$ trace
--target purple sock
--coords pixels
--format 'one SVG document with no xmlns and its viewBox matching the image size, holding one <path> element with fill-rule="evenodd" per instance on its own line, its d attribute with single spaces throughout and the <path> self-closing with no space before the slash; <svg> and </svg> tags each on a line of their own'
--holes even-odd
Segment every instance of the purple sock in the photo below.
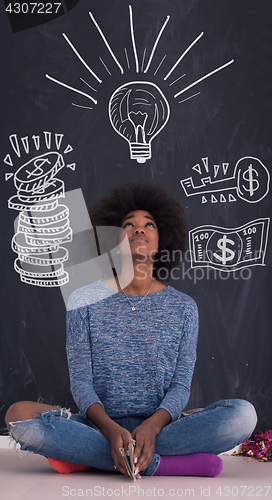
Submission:
<svg viewBox="0 0 272 500">
<path fill-rule="evenodd" d="M 215 455 L 200 453 L 186 455 L 164 456 L 160 456 L 160 463 L 155 475 L 162 476 L 201 476 L 214 477 L 220 474 L 223 468 L 223 462 L 221 458 Z"/>
</svg>

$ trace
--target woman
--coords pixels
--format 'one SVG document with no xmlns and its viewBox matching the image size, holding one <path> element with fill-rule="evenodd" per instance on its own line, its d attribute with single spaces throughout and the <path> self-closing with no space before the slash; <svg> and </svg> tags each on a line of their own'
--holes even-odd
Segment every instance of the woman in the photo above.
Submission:
<svg viewBox="0 0 272 500">
<path fill-rule="evenodd" d="M 188 230 L 182 207 L 162 187 L 137 183 L 120 186 L 112 190 L 110 195 L 97 201 L 91 212 L 93 226 L 119 225 L 126 233 L 130 247 L 129 257 L 120 242 L 120 254 L 123 266 L 120 275 L 93 283 L 74 292 L 67 305 L 67 352 L 72 393 L 81 413 L 76 415 L 57 407 L 30 402 L 14 403 L 7 412 L 6 421 L 12 437 L 21 444 L 21 448 L 50 457 L 49 461 L 60 473 L 92 467 L 108 470 L 117 470 L 128 476 L 120 451 L 121 446 L 127 451 L 131 437 L 136 441 L 134 456 L 136 475 L 197 475 L 216 476 L 222 471 L 222 460 L 216 455 L 239 444 L 250 436 L 256 424 L 256 414 L 252 404 L 242 400 L 225 400 L 191 412 L 182 413 L 188 401 L 195 360 L 198 330 L 198 317 L 196 304 L 190 297 L 158 280 L 162 269 L 169 274 L 180 259 L 180 251 L 185 252 Z M 126 277 L 128 263 L 132 257 L 134 275 L 132 280 L 123 290 L 120 284 Z"/>
</svg>

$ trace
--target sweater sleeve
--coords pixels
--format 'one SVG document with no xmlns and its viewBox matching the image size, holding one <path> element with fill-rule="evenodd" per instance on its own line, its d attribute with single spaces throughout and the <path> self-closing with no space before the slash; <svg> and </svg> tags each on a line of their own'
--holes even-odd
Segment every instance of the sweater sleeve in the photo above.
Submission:
<svg viewBox="0 0 272 500">
<path fill-rule="evenodd" d="M 95 391 L 93 385 L 92 363 L 91 346 L 89 336 L 89 331 L 88 310 L 86 306 L 79 309 L 74 309 L 67 311 L 67 317 L 66 321 L 67 331 L 67 336 L 66 347 L 69 371 L 70 379 L 71 391 L 75 401 L 81 412 L 85 414 L 89 406 L 95 403 L 99 403 L 103 406 L 101 401 Z"/>
<path fill-rule="evenodd" d="M 162 408 L 168 411 L 171 416 L 173 421 L 175 420 L 185 407 L 189 399 L 191 383 L 196 359 L 196 353 L 198 333 L 198 310 L 195 302 L 191 298 L 191 302 L 188 306 L 183 323 L 183 331 L 180 343 L 177 362 L 174 374 L 172 378 L 171 383 L 161 403 L 157 409 Z"/>
</svg>

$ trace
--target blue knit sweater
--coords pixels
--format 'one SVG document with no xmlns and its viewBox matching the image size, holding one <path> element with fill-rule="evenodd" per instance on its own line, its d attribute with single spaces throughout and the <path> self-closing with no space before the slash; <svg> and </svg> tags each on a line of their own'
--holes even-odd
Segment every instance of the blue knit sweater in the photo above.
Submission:
<svg viewBox="0 0 272 500">
<path fill-rule="evenodd" d="M 67 352 L 72 394 L 81 412 L 85 413 L 91 404 L 100 403 L 111 418 L 130 416 L 151 416 L 158 408 L 163 408 L 169 412 L 174 421 L 186 405 L 189 398 L 191 381 L 196 358 L 196 350 L 198 330 L 198 316 L 197 307 L 193 299 L 170 286 L 158 292 L 147 295 L 133 312 L 132 307 L 124 294 L 110 289 L 101 280 L 75 291 L 70 297 L 67 306 Z M 144 296 L 128 295 L 131 302 L 137 304 Z"/>
</svg>

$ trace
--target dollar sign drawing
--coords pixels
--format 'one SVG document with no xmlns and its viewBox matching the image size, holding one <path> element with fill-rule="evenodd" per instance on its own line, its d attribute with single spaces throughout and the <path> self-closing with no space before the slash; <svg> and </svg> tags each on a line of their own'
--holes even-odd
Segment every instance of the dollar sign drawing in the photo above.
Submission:
<svg viewBox="0 0 272 500">
<path fill-rule="evenodd" d="M 256 174 L 256 176 L 258 176 L 258 172 L 254 169 L 253 168 L 251 163 L 248 168 L 243 174 L 243 179 L 247 181 L 249 186 L 248 188 L 243 185 L 243 188 L 250 193 L 250 196 L 253 196 L 255 190 L 256 191 L 259 187 L 259 183 L 257 179 L 255 178 L 254 177 L 253 172 L 257 173 Z M 254 183 L 256 183 L 256 187 L 254 187 Z M 247 176 L 248 174 L 248 178 Z"/>
<path fill-rule="evenodd" d="M 42 168 L 45 163 L 50 163 L 49 159 L 45 158 L 38 158 L 34 161 L 34 165 L 35 169 L 31 172 L 27 170 L 26 171 L 26 172 L 28 175 L 27 179 L 28 178 L 30 178 L 32 176 L 38 176 L 42 175 L 44 171 L 43 168 Z"/>
<path fill-rule="evenodd" d="M 227 243 L 232 244 L 230 245 L 235 245 L 235 242 L 232 240 L 227 238 L 227 235 L 225 235 L 217 241 L 217 247 L 221 250 L 222 254 L 223 255 L 219 255 L 215 253 L 213 255 L 224 265 L 229 261 L 233 259 L 235 255 L 235 252 L 227 247 Z"/>
</svg>

